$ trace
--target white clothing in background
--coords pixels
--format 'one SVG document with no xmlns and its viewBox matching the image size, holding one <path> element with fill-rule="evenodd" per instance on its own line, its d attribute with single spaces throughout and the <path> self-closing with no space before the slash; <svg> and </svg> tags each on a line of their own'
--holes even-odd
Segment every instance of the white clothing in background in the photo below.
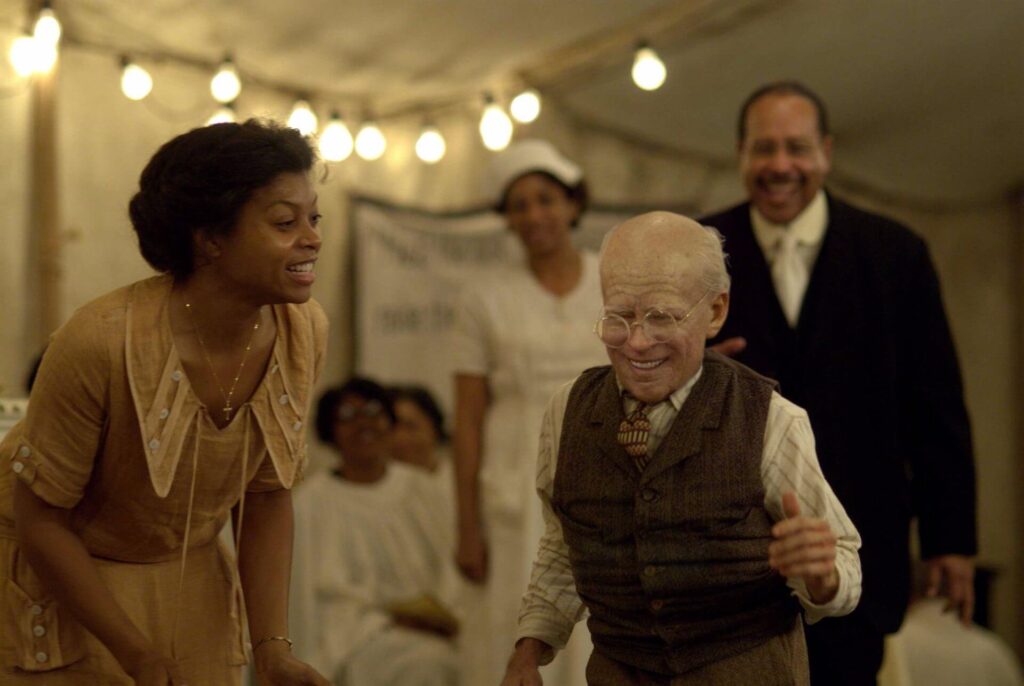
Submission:
<svg viewBox="0 0 1024 686">
<path fill-rule="evenodd" d="M 428 593 L 457 615 L 460 583 L 454 566 L 450 520 L 436 498 L 437 489 L 425 471 L 393 461 L 383 479 L 373 484 L 352 483 L 325 471 L 310 478 L 295 493 L 295 548 L 292 579 L 290 626 L 296 653 L 338 684 L 353 686 L 451 686 L 459 683 L 456 644 L 426 632 L 396 628 L 384 607 Z M 416 665 L 416 669 L 400 669 L 400 665 Z"/>
<path fill-rule="evenodd" d="M 543 531 L 543 518 L 534 487 L 539 432 L 544 412 L 553 392 L 587 368 L 608 363 L 604 348 L 592 331 L 602 306 L 597 255 L 582 253 L 582 276 L 574 291 L 560 298 L 545 290 L 524 264 L 503 268 L 467 288 L 461 301 L 452 344 L 456 373 L 486 376 L 491 399 L 485 419 L 480 478 L 483 521 L 488 544 L 488 580 L 485 588 L 471 588 L 468 605 L 467 638 L 464 644 L 467 684 L 499 684 L 514 646 L 519 601 L 527 587 L 530 567 Z M 585 684 L 585 665 L 592 648 L 584 624 L 580 624 L 566 650 L 542 673 L 547 684 L 578 686 Z"/>
<path fill-rule="evenodd" d="M 887 660 L 892 657 L 897 659 L 904 682 L 909 686 L 960 686 L 966 684 L 973 686 L 1024 686 L 1024 675 L 1016 655 L 996 634 L 980 626 L 963 627 L 954 614 L 942 612 L 946 601 L 941 598 L 917 600 L 911 606 L 902 627 L 898 633 L 889 637 L 886 642 Z"/>
</svg>

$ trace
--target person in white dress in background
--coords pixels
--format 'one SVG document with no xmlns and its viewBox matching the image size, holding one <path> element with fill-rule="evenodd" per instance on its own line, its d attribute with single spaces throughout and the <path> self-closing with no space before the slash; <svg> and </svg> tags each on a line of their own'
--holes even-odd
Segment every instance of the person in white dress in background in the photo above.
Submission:
<svg viewBox="0 0 1024 686">
<path fill-rule="evenodd" d="M 391 460 L 388 453 L 395 416 L 389 392 L 375 382 L 357 377 L 324 394 L 318 405 L 317 429 L 320 439 L 339 449 L 338 467 L 311 477 L 295 496 L 296 519 L 304 526 L 295 543 L 295 567 L 292 583 L 294 629 L 303 638 L 295 644 L 339 686 L 457 686 L 460 682 L 455 637 L 459 631 L 455 611 L 459 581 L 452 559 L 450 524 L 428 475 L 422 469 Z"/>
<path fill-rule="evenodd" d="M 490 175 L 491 198 L 522 246 L 524 262 L 494 272 L 465 290 L 458 312 L 452 352 L 455 358 L 455 416 L 453 445 L 457 503 L 458 566 L 473 585 L 467 618 L 463 654 L 468 684 L 499 684 L 515 640 L 519 601 L 527 587 L 530 567 L 544 526 L 534 481 L 540 425 L 551 394 L 586 368 L 604 363 L 603 352 L 591 329 L 602 304 L 596 255 L 575 249 L 571 234 L 586 206 L 587 196 L 581 169 L 545 141 L 529 140 L 518 142 L 496 157 Z M 592 648 L 584 623 L 579 623 L 566 650 L 544 671 L 548 683 L 569 686 L 585 685 L 585 665 Z"/>
</svg>

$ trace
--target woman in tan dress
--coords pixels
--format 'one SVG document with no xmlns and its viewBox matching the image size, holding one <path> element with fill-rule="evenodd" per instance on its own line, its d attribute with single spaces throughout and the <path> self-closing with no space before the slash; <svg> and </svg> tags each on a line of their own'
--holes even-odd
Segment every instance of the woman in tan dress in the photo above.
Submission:
<svg viewBox="0 0 1024 686">
<path fill-rule="evenodd" d="M 143 256 L 161 275 L 124 287 L 85 305 L 54 335 L 43 360 L 25 420 L 12 429 L 0 447 L 0 684 L 192 686 L 240 684 L 242 666 L 251 652 L 261 685 L 328 684 L 311 668 L 290 655 L 287 614 L 292 528 L 291 491 L 306 464 L 305 419 L 326 343 L 326 318 L 309 296 L 321 241 L 316 195 L 309 176 L 316 155 L 298 131 L 252 121 L 199 128 L 167 142 L 145 168 L 129 210 Z M 231 513 L 237 558 L 217 538 Z"/>
</svg>

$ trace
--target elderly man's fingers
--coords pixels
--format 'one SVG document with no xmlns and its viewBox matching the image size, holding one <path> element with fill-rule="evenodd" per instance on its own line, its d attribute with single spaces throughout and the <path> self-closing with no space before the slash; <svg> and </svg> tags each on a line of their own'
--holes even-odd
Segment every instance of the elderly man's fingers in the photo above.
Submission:
<svg viewBox="0 0 1024 686">
<path fill-rule="evenodd" d="M 783 494 L 782 501 L 783 511 L 786 518 L 792 518 L 799 517 L 801 513 L 798 499 L 795 492 L 790 491 Z"/>
<path fill-rule="evenodd" d="M 823 577 L 831 573 L 835 570 L 834 560 L 825 560 L 821 561 L 807 561 L 783 566 L 778 569 L 779 573 L 787 577 Z"/>
<path fill-rule="evenodd" d="M 823 529 L 805 529 L 777 539 L 769 544 L 769 555 L 776 555 L 784 554 L 807 547 L 811 548 L 827 546 L 833 548 L 838 538 L 829 528 Z"/>
<path fill-rule="evenodd" d="M 768 561 L 770 566 L 777 569 L 805 562 L 834 561 L 836 556 L 835 546 L 827 543 L 811 545 L 785 551 L 770 552 Z"/>
<path fill-rule="evenodd" d="M 772 534 L 777 539 L 785 538 L 806 531 L 830 531 L 831 529 L 828 523 L 824 519 L 810 518 L 802 516 L 783 520 L 774 524 L 772 528 Z"/>
<path fill-rule="evenodd" d="M 771 527 L 772 534 L 776 541 L 780 541 L 792 538 L 803 533 L 831 533 L 831 528 L 824 519 L 813 519 L 806 517 L 796 517 L 793 519 L 784 519 Z"/>
</svg>

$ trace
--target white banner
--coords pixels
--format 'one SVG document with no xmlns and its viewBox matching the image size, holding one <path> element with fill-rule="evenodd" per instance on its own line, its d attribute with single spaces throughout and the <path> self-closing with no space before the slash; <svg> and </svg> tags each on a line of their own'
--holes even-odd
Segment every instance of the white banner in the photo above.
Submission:
<svg viewBox="0 0 1024 686">
<path fill-rule="evenodd" d="M 489 210 L 444 214 L 437 214 L 392 206 L 364 198 L 353 198 L 352 209 L 354 274 L 355 348 L 357 372 L 386 384 L 413 383 L 425 386 L 434 393 L 450 418 L 452 403 L 452 363 L 448 352 L 448 338 L 455 317 L 454 306 L 459 289 L 472 286 L 476 277 L 499 264 L 523 259 L 517 239 L 506 230 L 503 218 Z M 603 236 L 611 227 L 636 212 L 629 210 L 588 210 L 573 238 L 581 249 L 598 250 Z"/>
</svg>

